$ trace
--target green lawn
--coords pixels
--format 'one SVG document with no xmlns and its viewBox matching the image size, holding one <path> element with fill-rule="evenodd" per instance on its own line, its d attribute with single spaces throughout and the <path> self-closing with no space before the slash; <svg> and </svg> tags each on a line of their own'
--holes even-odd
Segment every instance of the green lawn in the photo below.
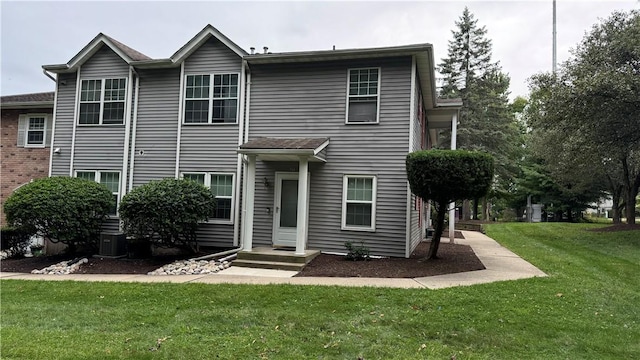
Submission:
<svg viewBox="0 0 640 360">
<path fill-rule="evenodd" d="M 118 358 L 167 359 L 411 359 L 495 359 L 640 359 L 640 232 L 596 233 L 584 230 L 598 225 L 550 224 L 502 224 L 489 226 L 488 234 L 546 272 L 550 277 L 439 290 L 411 290 L 363 288 L 182 284 L 135 284 L 25 281 L 1 280 L 1 319 L 0 358 L 5 359 L 114 359 Z"/>
</svg>

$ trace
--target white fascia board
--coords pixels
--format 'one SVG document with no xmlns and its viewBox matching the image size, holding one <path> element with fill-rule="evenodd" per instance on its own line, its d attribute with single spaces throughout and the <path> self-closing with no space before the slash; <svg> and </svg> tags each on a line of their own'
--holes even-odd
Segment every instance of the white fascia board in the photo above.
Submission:
<svg viewBox="0 0 640 360">
<path fill-rule="evenodd" d="M 169 58 L 175 63 L 180 63 L 183 61 L 194 52 L 211 37 L 215 38 L 235 53 L 241 58 L 249 54 L 211 25 L 208 25 L 190 40 L 186 44 Z"/>
</svg>

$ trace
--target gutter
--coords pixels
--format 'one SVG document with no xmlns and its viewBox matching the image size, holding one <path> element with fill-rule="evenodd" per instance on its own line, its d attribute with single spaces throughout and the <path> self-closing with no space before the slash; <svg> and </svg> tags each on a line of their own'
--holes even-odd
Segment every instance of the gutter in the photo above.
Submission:
<svg viewBox="0 0 640 360">
<path fill-rule="evenodd" d="M 52 118 L 53 116 L 52 123 L 51 137 L 50 146 L 50 152 L 49 163 L 48 176 L 50 177 L 52 176 L 53 162 L 54 148 L 54 144 L 56 124 L 57 103 L 58 95 L 58 88 L 59 86 L 56 78 L 56 82 L 54 96 L 53 111 Z M 48 77 L 52 78 L 44 69 L 43 71 Z M 46 139 L 45 142 L 46 144 Z"/>
<path fill-rule="evenodd" d="M 234 246 L 238 246 L 240 239 L 239 240 L 240 232 L 239 226 L 240 214 L 240 204 L 239 197 L 241 189 L 240 184 L 240 179 L 242 172 L 242 155 L 238 153 L 237 155 L 236 176 L 235 184 L 234 211 L 234 233 L 233 238 Z M 240 84 L 242 84 L 240 96 L 240 102 L 238 138 L 238 146 L 242 145 L 243 141 L 245 105 L 246 81 L 246 67 L 247 65 L 244 59 L 242 63 Z"/>
<path fill-rule="evenodd" d="M 135 70 L 133 67 L 133 71 L 136 76 L 136 81 L 134 97 L 133 122 L 132 126 L 131 153 L 130 165 L 129 176 L 129 183 L 128 188 L 130 191 L 133 187 L 133 180 L 134 170 L 135 154 L 136 142 L 137 128 L 138 108 L 139 86 L 140 78 L 139 74 Z"/>
<path fill-rule="evenodd" d="M 79 101 L 76 100 L 80 98 L 81 80 L 81 66 L 79 66 L 77 70 L 76 87 L 74 116 L 73 120 L 72 137 L 72 141 L 70 153 L 69 174 L 70 177 L 73 177 L 73 166 L 75 151 L 75 147 L 77 126 L 79 119 Z"/>
<path fill-rule="evenodd" d="M 179 177 L 180 154 L 181 146 L 181 137 L 183 113 L 184 93 L 184 61 L 180 66 L 180 81 L 179 104 L 178 124 L 177 133 L 176 151 L 175 168 L 175 178 L 178 179 Z"/>
<path fill-rule="evenodd" d="M 122 179 L 120 179 L 121 185 L 120 198 L 120 202 L 124 196 L 127 192 L 127 176 L 128 172 L 127 171 L 129 159 L 129 154 L 131 123 L 131 116 L 133 96 L 133 84 L 134 78 L 133 71 L 133 67 L 129 65 L 129 77 L 127 85 L 127 95 L 128 99 L 126 108 L 125 109 L 126 113 L 125 118 L 125 134 L 123 154 L 122 173 Z"/>
</svg>

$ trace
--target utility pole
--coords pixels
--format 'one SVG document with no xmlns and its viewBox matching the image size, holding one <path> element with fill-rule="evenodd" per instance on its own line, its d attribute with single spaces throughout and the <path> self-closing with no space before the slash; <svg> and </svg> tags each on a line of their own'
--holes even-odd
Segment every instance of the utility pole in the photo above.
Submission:
<svg viewBox="0 0 640 360">
<path fill-rule="evenodd" d="M 552 45 L 553 43 L 552 50 L 552 70 L 554 74 L 556 73 L 557 59 L 556 57 L 557 51 L 556 36 L 557 38 L 556 23 L 556 0 L 553 0 L 553 16 Z"/>
</svg>

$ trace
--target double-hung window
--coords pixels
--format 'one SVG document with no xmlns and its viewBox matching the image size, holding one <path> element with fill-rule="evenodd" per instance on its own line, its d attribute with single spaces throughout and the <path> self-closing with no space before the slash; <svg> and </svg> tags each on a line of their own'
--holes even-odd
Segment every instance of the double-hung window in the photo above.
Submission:
<svg viewBox="0 0 640 360">
<path fill-rule="evenodd" d="M 50 114 L 20 114 L 18 120 L 17 147 L 25 147 L 42 148 L 50 145 L 52 121 Z"/>
<path fill-rule="evenodd" d="M 115 78 L 113 79 L 100 79 L 82 80 L 81 84 L 80 95 L 79 124 L 86 125 L 98 125 L 102 124 L 109 125 L 114 125 L 123 124 L 124 120 L 126 96 L 126 78 Z"/>
<path fill-rule="evenodd" d="M 343 181 L 342 225 L 342 229 L 347 230 L 375 231 L 376 194 L 377 188 L 377 180 L 376 176 L 362 175 L 345 175 Z"/>
<path fill-rule="evenodd" d="M 116 171 L 81 170 L 83 171 L 76 171 L 76 177 L 100 183 L 104 185 L 112 192 L 114 200 L 114 207 L 110 210 L 109 215 L 116 215 L 117 211 L 120 188 L 120 173 Z"/>
<path fill-rule="evenodd" d="M 191 124 L 195 124 L 202 123 L 206 124 L 217 123 L 236 123 L 238 112 L 238 97 L 239 91 L 238 74 L 206 74 L 202 75 L 187 75 L 185 85 L 184 123 Z"/>
<path fill-rule="evenodd" d="M 365 68 L 363 69 L 350 69 L 348 79 L 347 123 L 378 123 L 379 103 L 380 73 L 380 68 Z"/>
<path fill-rule="evenodd" d="M 214 212 L 211 216 L 211 219 L 226 223 L 232 222 L 233 211 L 234 205 L 233 201 L 234 191 L 234 174 L 226 173 L 184 173 L 183 178 L 198 182 L 211 190 L 216 199 L 216 207 Z"/>
</svg>

